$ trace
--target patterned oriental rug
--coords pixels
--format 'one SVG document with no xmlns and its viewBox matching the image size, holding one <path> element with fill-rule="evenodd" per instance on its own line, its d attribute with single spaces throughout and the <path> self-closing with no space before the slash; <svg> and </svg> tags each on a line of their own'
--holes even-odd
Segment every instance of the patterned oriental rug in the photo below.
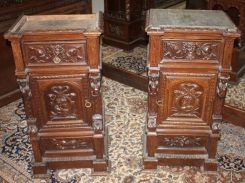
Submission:
<svg viewBox="0 0 245 183">
<path fill-rule="evenodd" d="M 107 174 L 103 176 L 91 176 L 91 169 L 69 169 L 50 171 L 48 180 L 32 179 L 31 174 L 31 167 L 32 151 L 27 131 L 28 131 L 26 123 L 22 100 L 19 100 L 0 108 L 0 182 L 19 183 L 39 182 L 40 183 L 121 183 L 232 183 L 230 182 L 239 183 L 245 182 L 245 129 L 226 123 L 221 123 L 221 139 L 218 145 L 217 159 L 219 163 L 218 173 L 214 175 L 207 174 L 194 167 L 160 167 L 156 170 L 152 171 L 144 171 L 142 164 L 143 149 L 142 138 L 145 123 L 147 107 L 147 94 L 143 92 L 106 78 L 103 78 L 102 86 L 102 90 L 105 109 L 105 122 L 109 129 L 109 158 L 111 162 L 111 171 Z M 131 63 L 130 56 L 127 58 L 129 64 Z M 144 69 L 138 69 L 143 73 Z M 123 54 L 121 51 L 118 55 Z"/>
</svg>

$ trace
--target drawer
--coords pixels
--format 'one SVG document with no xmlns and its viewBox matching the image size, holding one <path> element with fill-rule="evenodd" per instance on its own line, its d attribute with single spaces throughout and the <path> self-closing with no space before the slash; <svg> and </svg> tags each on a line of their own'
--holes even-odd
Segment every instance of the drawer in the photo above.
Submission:
<svg viewBox="0 0 245 183">
<path fill-rule="evenodd" d="M 40 148 L 41 152 L 45 157 L 60 156 L 89 156 L 94 155 L 94 150 L 93 139 L 89 137 L 85 138 L 86 137 L 67 137 L 61 136 L 63 137 L 41 137 L 39 142 L 40 144 Z"/>
<path fill-rule="evenodd" d="M 23 53 L 24 57 L 24 61 L 26 66 L 40 66 L 45 65 L 43 66 L 52 65 L 87 65 L 86 45 L 86 41 L 84 40 L 76 40 L 74 41 L 24 41 L 22 44 Z"/>
<path fill-rule="evenodd" d="M 206 40 L 184 39 L 167 39 L 163 38 L 165 39 L 161 39 L 161 45 L 162 49 L 161 54 L 161 59 L 160 63 L 162 64 L 170 62 L 177 62 L 181 64 L 182 63 L 188 62 L 193 63 L 217 63 L 221 60 L 222 52 L 223 47 L 222 40 Z"/>
</svg>

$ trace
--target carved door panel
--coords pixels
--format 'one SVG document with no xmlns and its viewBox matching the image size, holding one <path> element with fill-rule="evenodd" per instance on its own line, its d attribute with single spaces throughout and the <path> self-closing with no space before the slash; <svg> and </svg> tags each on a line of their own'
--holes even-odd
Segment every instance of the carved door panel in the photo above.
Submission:
<svg viewBox="0 0 245 183">
<path fill-rule="evenodd" d="M 30 76 L 30 84 L 32 95 L 33 100 L 32 100 L 34 108 L 33 107 L 34 116 L 37 117 L 39 128 L 48 127 L 59 127 L 86 126 L 86 123 L 90 123 L 89 122 L 86 117 L 86 113 L 88 113 L 85 108 L 90 108 L 91 104 L 88 98 L 88 80 L 86 74 L 78 74 L 80 75 L 69 76 L 65 75 L 61 76 Z"/>
<path fill-rule="evenodd" d="M 166 73 L 162 72 L 160 79 L 160 87 L 159 100 L 162 105 L 159 105 L 159 112 L 158 110 L 159 118 L 159 123 L 183 124 L 200 125 L 205 125 L 211 122 L 213 104 L 215 95 L 217 78 L 216 74 L 185 73 Z"/>
</svg>

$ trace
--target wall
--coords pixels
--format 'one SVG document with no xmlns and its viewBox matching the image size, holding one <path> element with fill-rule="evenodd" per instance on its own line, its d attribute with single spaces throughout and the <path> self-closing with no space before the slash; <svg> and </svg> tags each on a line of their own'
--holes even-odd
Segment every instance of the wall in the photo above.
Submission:
<svg viewBox="0 0 245 183">
<path fill-rule="evenodd" d="M 104 12 L 104 0 L 92 0 L 92 12 L 95 13 L 100 11 Z"/>
</svg>

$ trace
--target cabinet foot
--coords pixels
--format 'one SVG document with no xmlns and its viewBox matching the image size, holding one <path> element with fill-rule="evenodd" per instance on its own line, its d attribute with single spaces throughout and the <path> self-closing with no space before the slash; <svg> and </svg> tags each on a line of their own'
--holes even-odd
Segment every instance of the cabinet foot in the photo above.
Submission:
<svg viewBox="0 0 245 183">
<path fill-rule="evenodd" d="M 217 171 L 217 163 L 216 159 L 206 159 L 204 162 L 204 171 Z"/>
<path fill-rule="evenodd" d="M 143 162 L 144 160 L 144 169 L 157 169 L 158 161 L 158 159 L 156 158 L 151 158 L 148 157 L 144 158 Z"/>
</svg>

